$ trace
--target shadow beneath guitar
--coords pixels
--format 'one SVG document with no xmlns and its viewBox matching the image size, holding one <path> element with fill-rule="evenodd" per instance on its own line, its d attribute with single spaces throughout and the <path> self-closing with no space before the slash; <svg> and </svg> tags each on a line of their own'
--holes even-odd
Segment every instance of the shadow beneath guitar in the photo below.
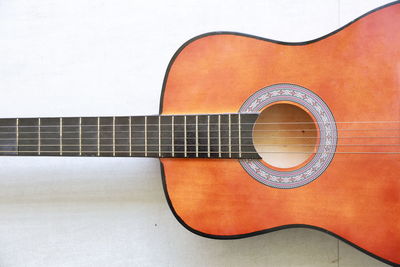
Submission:
<svg viewBox="0 0 400 267">
<path fill-rule="evenodd" d="M 11 158 L 3 157 L 0 163 L 1 167 L 0 192 L 0 204 L 10 203 L 40 203 L 44 204 L 49 203 L 104 202 L 153 202 L 165 201 L 160 175 L 159 163 L 158 159 L 104 158 L 35 158 L 31 157 Z"/>
</svg>

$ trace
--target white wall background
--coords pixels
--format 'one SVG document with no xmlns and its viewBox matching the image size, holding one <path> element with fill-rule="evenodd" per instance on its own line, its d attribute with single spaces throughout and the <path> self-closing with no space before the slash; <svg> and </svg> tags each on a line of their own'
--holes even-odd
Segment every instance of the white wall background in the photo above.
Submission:
<svg viewBox="0 0 400 267">
<path fill-rule="evenodd" d="M 0 0 L 0 117 L 49 116 L 142 115 L 157 113 L 162 82 L 168 62 L 178 47 L 188 39 L 204 32 L 220 30 L 237 31 L 284 41 L 304 41 L 325 35 L 366 12 L 391 1 L 383 0 L 311 0 L 291 1 L 287 0 L 251 1 L 236 0 L 228 1 L 204 0 L 145 1 L 131 0 L 76 0 L 60 1 L 42 0 Z M 386 266 L 381 263 L 330 236 L 314 230 L 292 229 L 240 240 L 228 241 L 209 240 L 190 233 L 175 220 L 165 201 L 161 183 L 159 165 L 157 159 L 67 158 L 15 158 L 1 157 L 0 162 L 0 267 L 39 266 L 307 266 Z"/>
</svg>

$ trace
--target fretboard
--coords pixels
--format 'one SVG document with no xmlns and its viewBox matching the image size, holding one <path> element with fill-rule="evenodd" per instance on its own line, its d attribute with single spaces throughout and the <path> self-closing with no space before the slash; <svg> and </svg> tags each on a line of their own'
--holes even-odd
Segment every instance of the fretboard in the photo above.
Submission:
<svg viewBox="0 0 400 267">
<path fill-rule="evenodd" d="M 209 115 L 173 115 L 118 117 L 76 117 L 54 118 L 34 118 L 0 119 L 0 155 L 5 156 L 82 156 L 139 157 L 206 158 L 260 158 L 253 145 L 252 130 L 258 114 L 211 114 Z"/>
</svg>

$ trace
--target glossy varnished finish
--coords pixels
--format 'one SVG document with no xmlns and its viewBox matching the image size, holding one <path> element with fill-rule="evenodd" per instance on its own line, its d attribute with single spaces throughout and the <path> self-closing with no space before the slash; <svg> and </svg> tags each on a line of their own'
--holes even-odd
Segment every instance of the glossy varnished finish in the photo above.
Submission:
<svg viewBox="0 0 400 267">
<path fill-rule="evenodd" d="M 188 43 L 178 53 L 171 63 L 165 82 L 162 103 L 162 114 L 181 114 L 237 112 L 245 100 L 256 91 L 266 86 L 279 83 L 293 83 L 307 88 L 319 95 L 329 107 L 337 122 L 352 121 L 400 121 L 400 33 L 400 4 L 395 4 L 374 12 L 339 31 L 318 41 L 301 44 L 284 44 L 238 34 L 225 33 L 205 35 Z M 295 189 L 274 189 L 259 183 L 248 175 L 237 160 L 199 159 L 162 159 L 165 175 L 164 185 L 172 208 L 182 223 L 195 232 L 207 236 L 224 238 L 245 236 L 252 233 L 289 225 L 308 225 L 327 230 L 382 260 L 400 264 L 400 154 L 336 154 L 330 165 L 320 177 L 311 183 Z M 349 151 L 340 144 L 350 143 L 349 139 L 341 139 L 345 133 L 339 131 L 338 152 Z M 400 131 L 375 131 L 376 135 L 400 136 Z M 359 151 L 382 151 L 382 147 L 368 147 Z M 380 143 L 375 139 L 364 138 L 361 143 Z M 345 124 L 342 128 L 360 128 L 358 124 Z M 398 139 L 387 140 L 383 143 L 400 143 Z M 373 124 L 367 127 L 388 128 Z M 392 123 L 389 128 L 396 128 Z"/>
</svg>

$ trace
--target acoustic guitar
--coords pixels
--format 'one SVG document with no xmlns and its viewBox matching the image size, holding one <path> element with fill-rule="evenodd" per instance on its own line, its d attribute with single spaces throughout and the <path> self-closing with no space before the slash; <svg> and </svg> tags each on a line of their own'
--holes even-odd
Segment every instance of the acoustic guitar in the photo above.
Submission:
<svg viewBox="0 0 400 267">
<path fill-rule="evenodd" d="M 373 257 L 389 264 L 400 265 L 400 3 L 397 1 L 372 11 L 337 30 L 318 39 L 299 43 L 288 43 L 232 32 L 217 32 L 201 35 L 186 42 L 175 54 L 169 64 L 163 84 L 159 116 L 33 118 L 0 119 L 0 154 L 6 156 L 67 156 L 152 157 L 161 158 L 162 180 L 167 201 L 177 220 L 189 230 L 202 236 L 221 239 L 241 238 L 292 227 L 306 227 L 323 231 L 341 239 Z"/>
</svg>

